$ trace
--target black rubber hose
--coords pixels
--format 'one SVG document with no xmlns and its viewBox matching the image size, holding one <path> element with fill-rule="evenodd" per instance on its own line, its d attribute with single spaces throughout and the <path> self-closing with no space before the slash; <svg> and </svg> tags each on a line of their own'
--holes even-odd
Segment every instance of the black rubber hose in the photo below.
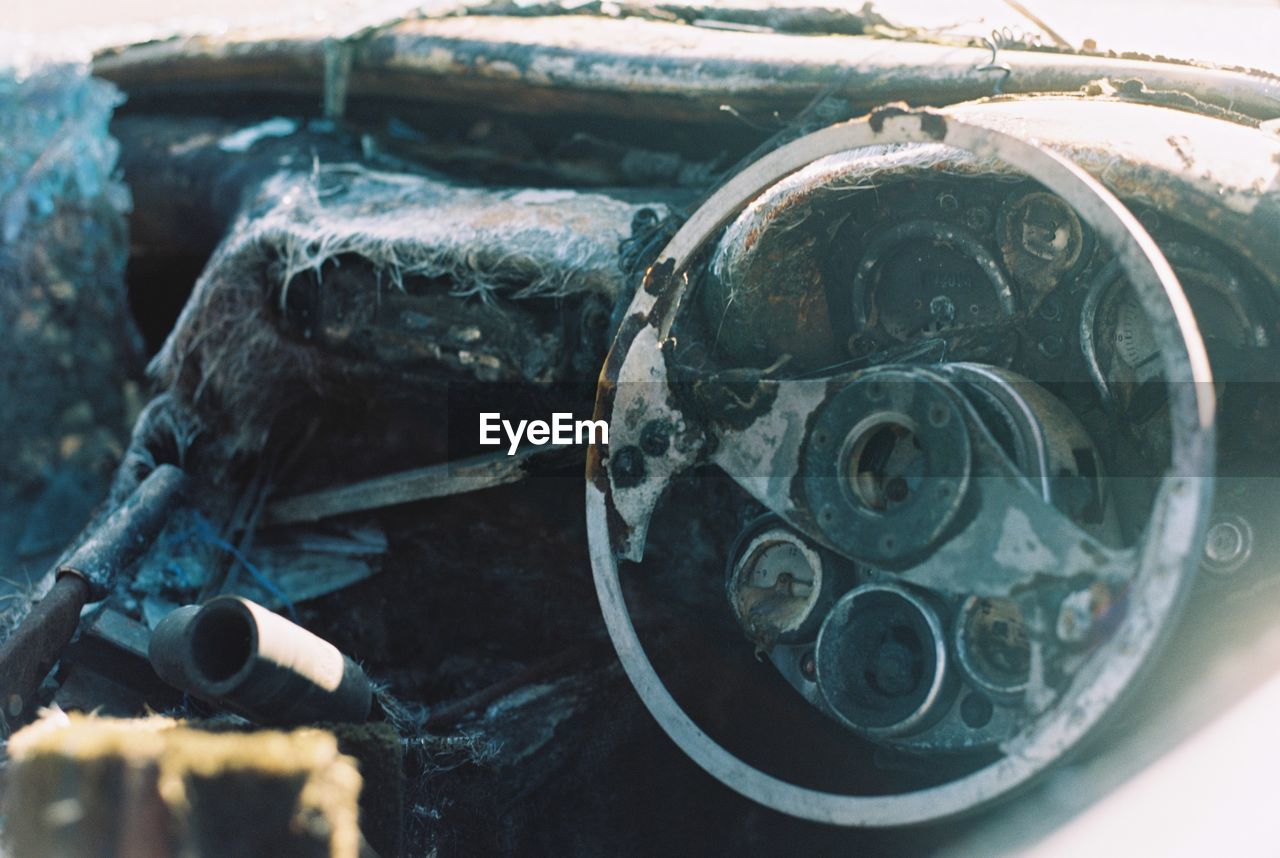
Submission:
<svg viewBox="0 0 1280 858">
<path fill-rule="evenodd" d="M 152 634 L 148 655 L 157 674 L 168 683 L 199 698 L 236 712 L 257 723 L 284 726 L 326 721 L 362 722 L 368 719 L 372 706 L 372 686 L 362 669 L 330 643 L 294 623 L 249 600 L 234 596 L 219 596 L 202 605 L 179 608 L 163 619 Z"/>
</svg>

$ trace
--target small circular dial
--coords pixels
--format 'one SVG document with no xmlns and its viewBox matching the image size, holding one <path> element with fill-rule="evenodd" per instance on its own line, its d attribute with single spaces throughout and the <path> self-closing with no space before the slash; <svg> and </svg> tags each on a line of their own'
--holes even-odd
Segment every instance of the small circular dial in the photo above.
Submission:
<svg viewBox="0 0 1280 858">
<path fill-rule="evenodd" d="M 1001 307 L 983 271 L 975 261 L 949 245 L 929 242 L 897 248 L 882 264 L 878 283 L 872 297 L 872 304 L 878 320 L 884 331 L 899 341 L 907 341 L 921 335 L 938 333 L 967 324 L 991 323 L 1001 317 Z"/>
<path fill-rule="evenodd" d="M 1013 600 L 970 597 L 962 606 L 956 628 L 956 650 L 962 669 L 975 684 L 993 695 L 1016 695 L 1025 690 L 1029 679 L 1031 657 L 1029 636 L 1020 607 Z"/>
<path fill-rule="evenodd" d="M 999 264 L 976 237 L 961 227 L 937 221 L 915 220 L 893 227 L 872 238 L 856 270 L 853 288 L 855 337 L 868 330 L 878 332 L 882 339 L 901 343 L 971 327 L 991 325 L 1015 313 L 1014 295 Z"/>
<path fill-rule="evenodd" d="M 819 554 L 799 537 L 782 527 L 773 527 L 756 534 L 737 555 L 730 570 L 728 585 L 731 605 L 744 631 L 758 645 L 767 649 L 779 641 L 799 634 L 815 611 L 823 581 L 823 563 Z"/>
</svg>

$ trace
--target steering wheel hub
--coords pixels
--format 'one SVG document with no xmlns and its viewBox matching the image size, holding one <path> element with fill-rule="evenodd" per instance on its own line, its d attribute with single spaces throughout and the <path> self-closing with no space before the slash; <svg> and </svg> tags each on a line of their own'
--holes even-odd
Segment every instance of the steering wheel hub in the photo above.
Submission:
<svg viewBox="0 0 1280 858">
<path fill-rule="evenodd" d="M 963 502 L 969 479 L 970 443 L 962 413 L 947 385 L 924 370 L 885 368 L 868 371 L 833 395 L 817 412 L 802 455 L 803 494 L 825 540 L 842 553 L 879 565 L 896 566 L 917 557 L 940 538 Z"/>
</svg>

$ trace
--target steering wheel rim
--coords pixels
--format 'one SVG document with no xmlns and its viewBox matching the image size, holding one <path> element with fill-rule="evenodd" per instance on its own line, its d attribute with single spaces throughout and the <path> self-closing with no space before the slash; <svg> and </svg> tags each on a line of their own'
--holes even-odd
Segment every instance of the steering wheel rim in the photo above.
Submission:
<svg viewBox="0 0 1280 858">
<path fill-rule="evenodd" d="M 1024 786 L 1082 740 L 1112 708 L 1154 654 L 1173 623 L 1197 564 L 1196 548 L 1206 523 L 1213 489 L 1215 403 L 1210 367 L 1191 309 L 1169 263 L 1135 217 L 1091 175 L 1039 143 L 937 111 L 890 106 L 860 118 L 821 129 L 769 153 L 730 179 L 705 201 L 669 242 L 637 291 L 600 376 L 596 417 L 611 420 L 619 384 L 667 382 L 662 349 L 689 285 L 686 272 L 708 241 L 759 193 L 821 157 L 876 144 L 940 143 L 1010 164 L 1066 200 L 1114 254 L 1152 323 L 1171 391 L 1172 467 L 1162 478 L 1149 522 L 1139 547 L 1128 609 L 1109 639 L 1092 654 L 1057 701 L 1004 746 L 1001 759 L 948 783 L 909 793 L 868 796 L 826 792 L 793 784 L 750 766 L 710 738 L 675 701 L 647 657 L 626 609 L 617 557 L 643 543 L 648 518 L 636 534 L 614 504 L 615 483 L 605 465 L 604 451 L 594 447 L 588 456 L 587 511 L 590 554 L 597 593 L 612 642 L 632 685 L 669 737 L 700 766 L 735 791 L 759 803 L 800 818 L 839 825 L 890 826 L 938 820 L 973 810 Z M 664 483 L 647 492 L 655 505 Z"/>
</svg>

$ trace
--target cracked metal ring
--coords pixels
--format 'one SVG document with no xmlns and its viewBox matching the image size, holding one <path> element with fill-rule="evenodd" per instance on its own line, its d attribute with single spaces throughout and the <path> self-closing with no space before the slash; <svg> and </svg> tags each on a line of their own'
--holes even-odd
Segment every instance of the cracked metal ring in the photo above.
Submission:
<svg viewBox="0 0 1280 858">
<path fill-rule="evenodd" d="M 987 804 L 1028 783 L 1089 734 L 1148 663 L 1180 609 L 1197 564 L 1212 491 L 1215 403 L 1209 366 L 1190 306 L 1169 264 L 1134 216 L 1102 185 L 1073 163 L 1029 140 L 934 110 L 912 111 L 895 106 L 814 132 L 775 150 L 730 178 L 685 222 L 647 274 L 621 326 L 601 376 L 596 416 L 611 419 L 611 441 L 625 447 L 645 420 L 669 419 L 677 439 L 668 455 L 650 460 L 643 480 L 623 490 L 611 477 L 604 449 L 593 448 L 588 459 L 587 514 L 593 573 L 606 624 L 628 677 L 655 719 L 683 751 L 724 784 L 757 802 L 793 816 L 839 825 L 894 826 L 948 818 Z M 665 345 L 690 283 L 689 270 L 710 239 L 761 192 L 823 156 L 876 145 L 940 143 L 1010 164 L 1064 199 L 1116 256 L 1155 330 L 1166 379 L 1170 381 L 1171 468 L 1162 478 L 1142 544 L 1134 551 L 1128 609 L 1111 636 L 1091 652 L 1060 696 L 1002 746 L 1003 756 L 980 768 L 934 786 L 905 793 L 851 794 L 801 786 L 753 767 L 713 740 L 672 697 L 646 654 L 630 618 L 619 577 L 619 558 L 642 559 L 650 517 L 671 478 L 699 462 L 716 446 L 697 439 L 697 423 L 686 420 L 670 383 Z M 770 407 L 753 428 L 770 438 L 787 439 L 804 434 L 790 414 L 810 412 L 822 402 L 825 391 L 799 383 L 774 393 L 787 408 Z M 756 468 L 738 481 L 768 496 L 799 467 L 795 455 L 775 452 L 750 461 Z M 736 461 L 721 452 L 711 454 L 716 465 L 745 462 L 739 448 Z"/>
</svg>

